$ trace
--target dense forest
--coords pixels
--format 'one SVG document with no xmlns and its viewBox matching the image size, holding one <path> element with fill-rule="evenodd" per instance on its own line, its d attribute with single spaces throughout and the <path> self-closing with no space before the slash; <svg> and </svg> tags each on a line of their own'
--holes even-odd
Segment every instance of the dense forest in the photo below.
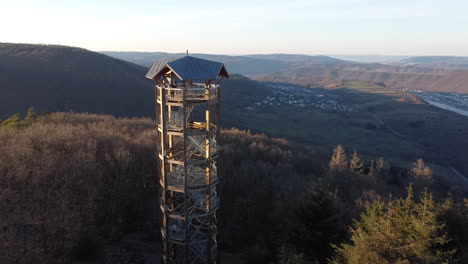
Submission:
<svg viewBox="0 0 468 264">
<path fill-rule="evenodd" d="M 431 168 L 421 160 L 415 160 L 412 170 L 395 167 L 380 156 L 369 162 L 362 161 L 357 150 L 349 150 L 337 145 L 327 156 L 311 148 L 304 148 L 286 140 L 234 129 L 222 131 L 220 160 L 221 194 L 220 225 L 220 246 L 224 263 L 468 263 L 468 202 L 465 190 L 441 184 Z M 125 241 L 133 234 L 144 234 L 139 241 L 132 241 L 139 246 L 142 241 L 156 245 L 159 240 L 159 214 L 154 121 L 148 118 L 116 118 L 112 116 L 89 114 L 57 113 L 39 115 L 31 108 L 25 116 L 15 115 L 0 124 L 0 263 L 68 263 L 80 260 L 90 260 L 95 262 L 120 263 L 110 259 L 109 248 Z M 133 255 L 133 263 L 144 263 L 149 260 L 144 253 L 123 251 Z"/>
</svg>

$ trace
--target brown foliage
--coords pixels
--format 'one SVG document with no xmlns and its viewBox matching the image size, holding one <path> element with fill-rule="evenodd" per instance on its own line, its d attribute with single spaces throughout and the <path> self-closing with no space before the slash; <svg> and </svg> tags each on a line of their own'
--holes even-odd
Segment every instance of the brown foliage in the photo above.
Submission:
<svg viewBox="0 0 468 264">
<path fill-rule="evenodd" d="M 85 225 L 99 226 L 104 232 L 116 225 L 125 227 L 131 221 L 133 228 L 155 221 L 153 204 L 148 204 L 148 197 L 156 198 L 156 176 L 154 160 L 155 142 L 154 125 L 150 119 L 117 119 L 113 117 L 82 114 L 57 113 L 42 117 L 27 127 L 1 129 L 0 134 L 0 214 L 2 218 L 0 224 L 0 256 L 7 256 L 20 262 L 36 262 L 43 256 L 59 255 L 68 250 L 67 245 L 74 242 Z"/>
</svg>

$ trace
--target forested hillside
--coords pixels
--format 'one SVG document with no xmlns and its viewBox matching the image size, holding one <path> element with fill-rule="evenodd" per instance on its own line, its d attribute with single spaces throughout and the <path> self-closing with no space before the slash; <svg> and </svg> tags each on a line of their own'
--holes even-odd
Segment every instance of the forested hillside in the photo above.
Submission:
<svg viewBox="0 0 468 264">
<path fill-rule="evenodd" d="M 444 263 L 467 262 L 468 212 L 465 198 L 466 191 L 441 185 L 438 177 L 422 160 L 416 161 L 411 170 L 392 167 L 383 157 L 375 157 L 373 162 L 361 162 L 358 153 L 338 146 L 330 155 L 317 154 L 314 150 L 296 146 L 283 139 L 232 129 L 222 131 L 220 161 L 221 176 L 220 245 L 225 263 L 348 263 L 370 263 L 373 259 L 381 263 Z M 71 260 L 87 260 L 91 263 L 145 263 L 150 260 L 156 261 L 159 238 L 159 221 L 156 151 L 154 121 L 150 119 L 120 119 L 110 116 L 86 114 L 57 113 L 38 116 L 31 109 L 26 118 L 0 126 L 0 210 L 0 263 L 67 263 Z M 379 226 L 390 226 L 383 234 Z M 354 262 L 356 256 L 361 256 L 360 261 Z M 356 240 L 365 235 L 367 240 Z M 336 251 L 330 243 L 337 245 Z M 424 187 L 430 193 L 424 194 Z"/>
<path fill-rule="evenodd" d="M 153 91 L 151 81 L 143 79 L 147 69 L 143 67 L 79 48 L 61 46 L 0 43 L 0 115 L 0 120 L 14 113 L 24 111 L 32 105 L 42 112 L 65 111 L 88 112 L 114 114 L 120 116 L 144 116 L 153 111 L 152 97 Z"/>
</svg>

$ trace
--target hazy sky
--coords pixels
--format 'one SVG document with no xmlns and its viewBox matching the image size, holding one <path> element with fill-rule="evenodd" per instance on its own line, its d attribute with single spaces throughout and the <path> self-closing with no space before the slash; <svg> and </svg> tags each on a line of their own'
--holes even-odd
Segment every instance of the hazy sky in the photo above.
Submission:
<svg viewBox="0 0 468 264">
<path fill-rule="evenodd" d="M 148 0 L 79 0 L 75 1 L 59 0 L 0 0 L 0 42 L 61 44 L 83 47 L 91 50 L 150 51 L 183 52 L 187 49 L 194 53 L 241 54 L 264 53 L 341 54 L 442 55 L 468 55 L 468 0 L 310 0 L 304 1 L 286 0 L 233 0 L 229 1 L 179 0 L 170 1 Z"/>
</svg>

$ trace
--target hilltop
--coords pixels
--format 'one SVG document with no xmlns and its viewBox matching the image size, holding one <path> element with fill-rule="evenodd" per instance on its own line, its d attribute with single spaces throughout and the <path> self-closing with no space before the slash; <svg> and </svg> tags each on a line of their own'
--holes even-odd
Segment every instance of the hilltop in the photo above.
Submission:
<svg viewBox="0 0 468 264">
<path fill-rule="evenodd" d="M 24 112 L 28 107 L 33 106 L 43 112 L 64 111 L 103 113 L 121 116 L 128 116 L 147 115 L 153 111 L 152 101 L 147 98 L 153 95 L 151 82 L 143 78 L 146 71 L 144 67 L 94 52 L 79 48 L 53 45 L 39 45 L 0 43 L 0 106 L 0 119 L 17 112 Z"/>
</svg>

